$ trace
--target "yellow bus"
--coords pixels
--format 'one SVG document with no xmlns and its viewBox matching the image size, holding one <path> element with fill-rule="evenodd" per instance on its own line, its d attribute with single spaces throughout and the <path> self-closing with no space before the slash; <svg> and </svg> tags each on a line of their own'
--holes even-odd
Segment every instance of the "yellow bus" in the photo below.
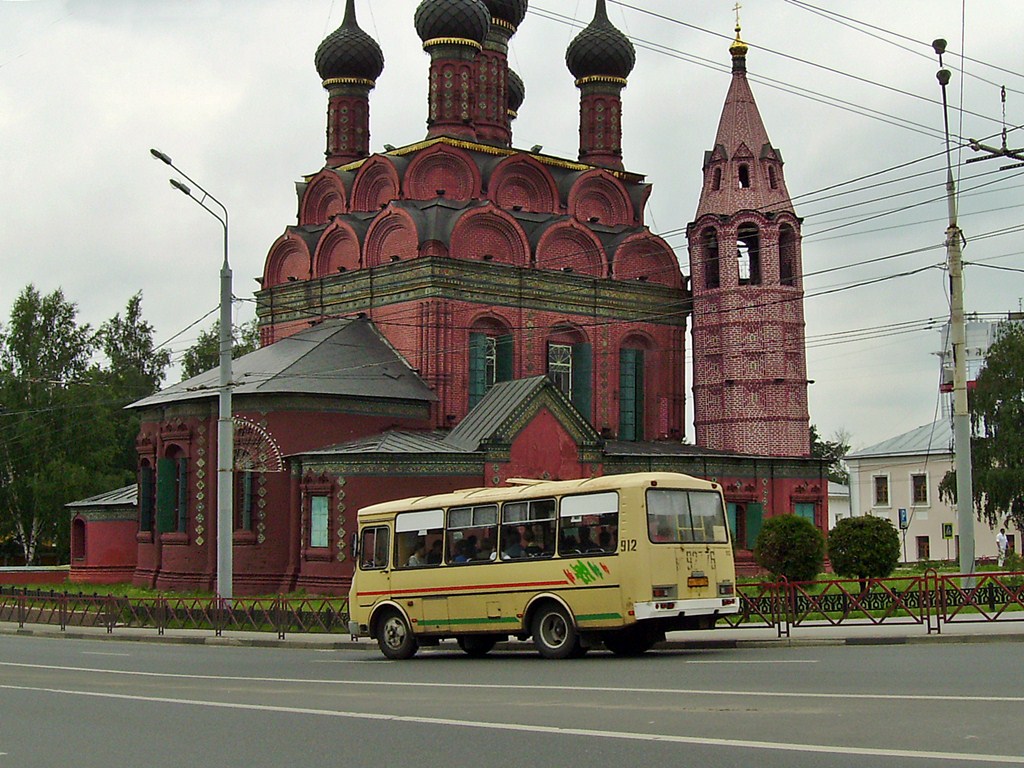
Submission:
<svg viewBox="0 0 1024 768">
<path fill-rule="evenodd" d="M 360 510 L 352 547 L 356 566 L 350 593 L 350 630 L 353 636 L 373 637 L 386 658 L 403 659 L 444 638 L 454 638 L 470 656 L 484 656 L 499 640 L 532 638 L 537 651 L 546 658 L 574 658 L 601 644 L 617 655 L 641 655 L 672 630 L 712 628 L 719 616 L 738 612 L 733 554 L 720 485 L 678 473 L 635 473 L 566 481 L 509 480 L 509 486 L 472 489 L 378 504 Z"/>
</svg>

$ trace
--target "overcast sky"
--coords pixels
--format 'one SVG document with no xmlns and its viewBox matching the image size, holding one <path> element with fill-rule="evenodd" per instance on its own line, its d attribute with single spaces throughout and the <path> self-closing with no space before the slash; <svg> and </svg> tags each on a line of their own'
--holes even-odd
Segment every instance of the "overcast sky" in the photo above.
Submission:
<svg viewBox="0 0 1024 768">
<path fill-rule="evenodd" d="M 297 217 L 294 181 L 323 167 L 326 96 L 312 63 L 317 45 L 342 19 L 344 0 L 0 0 L 0 321 L 7 320 L 14 297 L 30 282 L 45 293 L 60 287 L 79 308 L 79 319 L 98 327 L 141 289 L 144 313 L 163 343 L 217 307 L 221 238 L 218 222 L 168 186 L 168 168 L 149 157 L 156 146 L 229 207 L 231 257 L 238 320 L 252 317 L 252 295 L 271 244 Z M 938 36 L 949 40 L 951 133 L 999 147 L 1003 116 L 999 86 L 1005 84 L 1007 125 L 1024 124 L 1024 23 L 1018 2 L 1006 0 L 962 4 L 959 0 L 863 0 L 859 2 L 748 0 L 740 10 L 752 87 L 773 144 L 783 153 L 787 186 L 804 221 L 803 257 L 811 419 L 826 438 L 845 428 L 860 448 L 932 421 L 937 407 L 939 328 L 949 310 L 942 263 L 947 215 L 938 63 L 929 43 Z M 634 39 L 639 59 L 624 94 L 624 161 L 654 185 L 646 222 L 675 248 L 687 272 L 685 228 L 697 210 L 703 152 L 711 148 L 730 79 L 728 46 L 735 20 L 732 0 L 608 0 L 611 20 Z M 564 64 L 564 48 L 593 14 L 593 0 L 536 0 L 512 43 L 510 62 L 525 80 L 527 96 L 514 127 L 514 145 L 574 159 L 578 145 L 578 93 Z M 962 165 L 960 219 L 966 238 L 966 308 L 986 316 L 1018 309 L 1024 292 L 1024 231 L 1000 233 L 1022 223 L 1024 169 L 998 171 L 1008 160 Z M 360 25 L 381 44 L 387 64 L 371 96 L 371 148 L 412 143 L 425 137 L 427 58 L 412 27 L 416 0 L 356 0 Z M 216 313 L 168 345 L 179 354 Z M 1008 146 L 1024 148 L 1024 130 L 1010 131 Z M 966 149 L 954 162 L 979 155 Z"/>
</svg>

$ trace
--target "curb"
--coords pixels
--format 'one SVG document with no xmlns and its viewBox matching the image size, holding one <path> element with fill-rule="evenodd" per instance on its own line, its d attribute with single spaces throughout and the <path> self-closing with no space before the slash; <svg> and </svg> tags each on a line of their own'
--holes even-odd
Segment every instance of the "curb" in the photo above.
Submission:
<svg viewBox="0 0 1024 768">
<path fill-rule="evenodd" d="M 217 646 L 226 647 L 285 648 L 308 650 L 356 650 L 377 652 L 376 642 L 366 640 L 316 640 L 295 634 L 283 640 L 272 637 L 247 637 L 206 635 L 197 630 L 195 634 L 123 634 L 74 630 L 64 631 L 45 625 L 23 628 L 0 624 L 0 635 L 24 636 L 60 639 Z M 1024 631 L 1018 633 L 933 635 L 915 636 L 906 635 L 823 638 L 819 637 L 764 639 L 750 639 L 667 640 L 655 645 L 655 650 L 732 650 L 789 647 L 880 646 L 915 645 L 934 643 L 973 644 L 1003 642 L 1024 643 Z M 533 645 L 526 641 L 507 641 L 496 644 L 495 650 L 510 652 L 534 652 Z"/>
</svg>

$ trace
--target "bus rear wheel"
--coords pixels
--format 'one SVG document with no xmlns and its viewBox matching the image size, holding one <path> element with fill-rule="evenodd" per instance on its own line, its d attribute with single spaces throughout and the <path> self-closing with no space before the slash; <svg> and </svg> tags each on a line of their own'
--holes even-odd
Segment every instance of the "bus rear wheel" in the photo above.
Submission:
<svg viewBox="0 0 1024 768">
<path fill-rule="evenodd" d="M 457 638 L 457 642 L 461 650 L 471 657 L 478 658 L 483 657 L 494 648 L 497 640 L 494 636 L 480 635 L 466 635 Z"/>
<path fill-rule="evenodd" d="M 542 657 L 550 659 L 563 659 L 582 655 L 579 636 L 571 619 L 564 609 L 554 604 L 548 604 L 539 608 L 532 621 L 532 632 L 534 645 Z"/>
<path fill-rule="evenodd" d="M 378 626 L 377 637 L 378 645 L 383 655 L 392 660 L 408 659 L 414 655 L 418 648 L 418 643 L 406 619 L 398 611 L 390 610 L 382 618 Z"/>
</svg>

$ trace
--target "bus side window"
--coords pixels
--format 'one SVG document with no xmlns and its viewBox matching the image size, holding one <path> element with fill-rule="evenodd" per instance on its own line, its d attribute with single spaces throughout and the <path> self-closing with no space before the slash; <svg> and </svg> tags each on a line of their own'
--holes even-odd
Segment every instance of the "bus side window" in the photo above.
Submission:
<svg viewBox="0 0 1024 768">
<path fill-rule="evenodd" d="M 395 518 L 395 544 L 394 567 L 399 569 L 420 567 L 439 564 L 444 530 L 444 513 L 441 508 L 427 510 L 403 512 L 398 513 Z"/>
<path fill-rule="evenodd" d="M 597 554 L 614 553 L 617 549 L 617 540 L 619 505 L 618 493 L 614 492 L 602 492 L 562 497 L 560 505 L 559 516 L 559 554 L 563 556 L 574 556 L 582 554 Z"/>
<path fill-rule="evenodd" d="M 360 549 L 362 555 L 361 568 L 365 570 L 370 569 L 382 569 L 388 566 L 389 540 L 389 532 L 387 527 L 381 526 L 363 529 L 362 542 Z"/>
</svg>

